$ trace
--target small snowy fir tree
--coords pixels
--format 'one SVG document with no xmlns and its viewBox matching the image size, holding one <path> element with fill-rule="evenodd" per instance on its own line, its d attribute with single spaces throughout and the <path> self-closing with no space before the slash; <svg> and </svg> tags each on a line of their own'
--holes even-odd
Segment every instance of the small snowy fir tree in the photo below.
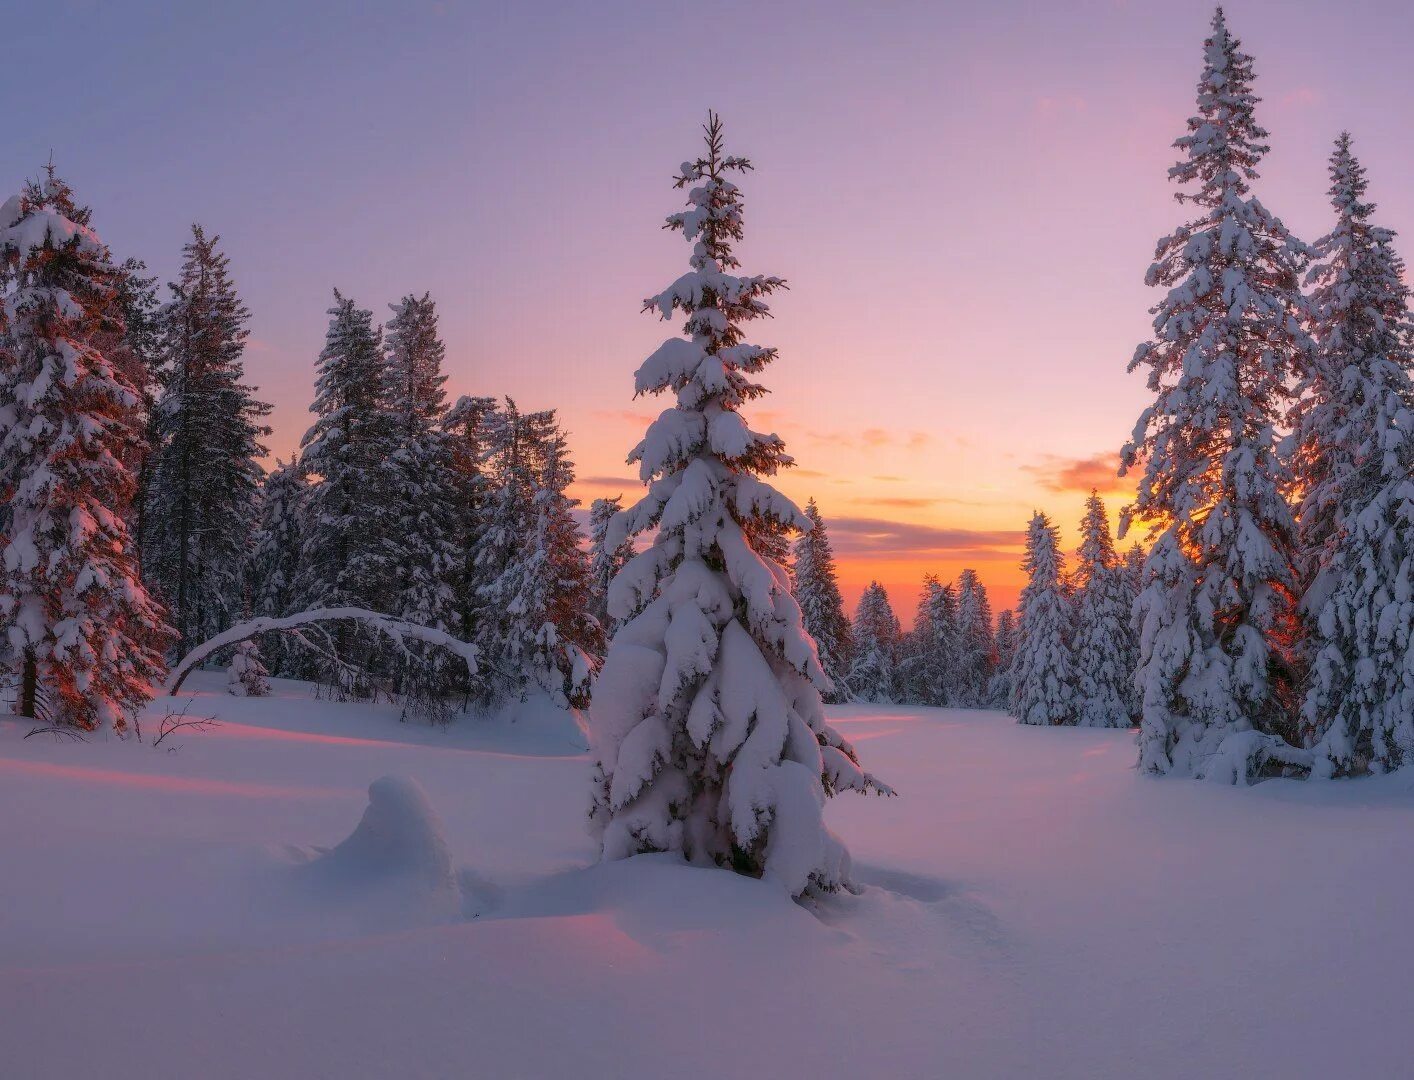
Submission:
<svg viewBox="0 0 1414 1080">
<path fill-rule="evenodd" d="M 989 683 L 988 704 L 991 708 L 1005 710 L 1010 707 L 1011 691 L 1011 670 L 1016 655 L 1018 639 L 1018 629 L 1015 612 L 1011 609 L 1005 609 L 998 615 L 994 637 L 997 659 L 996 671 Z"/>
<path fill-rule="evenodd" d="M 637 505 L 615 518 L 609 543 L 656 528 L 653 545 L 632 559 L 610 588 L 610 615 L 627 621 L 616 634 L 598 682 L 591 714 L 592 749 L 597 765 L 591 818 L 609 860 L 652 851 L 678 851 L 694 863 L 723 865 L 774 882 L 791 895 L 846 886 L 850 882 L 849 854 L 823 822 L 824 798 L 838 791 L 879 788 L 859 767 L 854 750 L 825 721 L 820 694 L 830 687 L 781 567 L 762 560 L 747 540 L 747 522 L 764 517 L 795 528 L 809 528 L 808 518 L 764 480 L 790 461 L 779 438 L 751 431 L 740 407 L 765 392 L 752 378 L 776 358 L 775 350 L 744 342 L 744 325 L 769 313 L 764 298 L 785 284 L 776 277 L 739 275 L 732 245 L 742 237 L 742 197 L 729 176 L 749 170 L 749 161 L 723 155 L 721 124 L 715 113 L 708 118 L 706 155 L 683 165 L 676 186 L 688 189 L 688 208 L 667 220 L 693 247 L 689 271 L 644 306 L 668 319 L 677 311 L 686 318 L 685 337 L 668 339 L 636 373 L 636 393 L 674 393 L 676 402 L 658 417 L 630 456 L 650 490 Z"/>
<path fill-rule="evenodd" d="M 838 585 L 835 561 L 826 526 L 812 497 L 803 512 L 812 525 L 796 542 L 794 550 L 794 593 L 801 608 L 803 624 L 816 644 L 821 666 L 834 688 L 825 695 L 825 701 L 838 702 L 848 698 L 847 680 L 854 652 L 852 630 Z"/>
<path fill-rule="evenodd" d="M 901 648 L 900 672 L 904 699 L 911 704 L 939 707 L 950 706 L 956 703 L 960 640 L 956 591 L 951 584 L 941 584 L 935 574 L 926 576 L 913 627 L 904 637 Z"/>
<path fill-rule="evenodd" d="M 1155 403 L 1143 412 L 1122 455 L 1123 471 L 1144 463 L 1136 501 L 1125 513 L 1149 524 L 1153 541 L 1146 565 L 1146 587 L 1137 604 L 1142 629 L 1139 675 L 1144 692 L 1139 764 L 1145 771 L 1198 777 L 1227 736 L 1253 731 L 1265 747 L 1277 748 L 1292 740 L 1295 687 L 1290 664 L 1296 528 L 1284 494 L 1291 481 L 1277 450 L 1275 429 L 1286 413 L 1290 382 L 1311 351 L 1299 281 L 1308 250 L 1250 192 L 1267 133 L 1254 122 L 1253 62 L 1229 33 L 1219 8 L 1204 46 L 1204 68 L 1188 132 L 1174 143 L 1183 156 L 1169 173 L 1201 213 L 1158 244 L 1146 283 L 1170 290 L 1154 309 L 1154 337 L 1137 348 L 1129 369 L 1146 368 Z"/>
<path fill-rule="evenodd" d="M 1115 551 L 1106 509 L 1096 490 L 1091 491 L 1080 530 L 1081 540 L 1074 579 L 1075 586 L 1072 646 L 1080 725 L 1098 727 L 1128 727 L 1130 723 L 1130 703 L 1136 657 L 1136 644 L 1131 627 L 1130 610 L 1133 601 L 1126 575 Z"/>
<path fill-rule="evenodd" d="M 263 473 L 258 461 L 267 451 L 260 441 L 271 430 L 259 421 L 271 410 L 244 383 L 243 357 L 249 316 L 230 277 L 228 257 L 219 250 L 219 236 L 208 237 L 200 225 L 193 225 L 178 281 L 171 286 L 174 297 L 163 313 L 166 353 L 162 369 L 162 389 L 153 414 L 157 443 L 145 508 L 144 573 L 166 603 L 182 654 L 237 622 L 247 610 L 246 573 L 258 517 L 258 493 Z"/>
<path fill-rule="evenodd" d="M 392 463 L 399 483 L 389 517 L 389 542 L 396 568 L 395 597 L 391 613 L 418 624 L 447 632 L 455 620 L 455 598 L 452 585 L 458 560 L 451 439 L 441 426 L 445 407 L 444 343 L 440 340 L 435 302 L 426 294 L 420 297 L 409 295 L 390 307 L 394 315 L 386 325 L 388 408 L 397 449 Z M 455 673 L 464 666 L 451 661 L 445 651 L 410 642 L 398 656 L 396 677 L 399 690 L 419 710 L 442 716 Z"/>
<path fill-rule="evenodd" d="M 1029 579 L 1020 596 L 1016 651 L 1010 674 L 1010 711 L 1022 724 L 1053 725 L 1075 724 L 1078 705 L 1069 639 L 1070 611 L 1063 584 L 1064 570 L 1057 529 L 1045 514 L 1038 511 L 1029 523 L 1023 567 Z"/>
<path fill-rule="evenodd" d="M 985 708 L 989 703 L 990 685 L 997 668 L 997 653 L 990 600 L 986 589 L 974 569 L 962 569 L 957 584 L 958 656 L 954 705 L 969 708 Z"/>
<path fill-rule="evenodd" d="M 96 345 L 119 327 L 115 270 L 84 209 L 50 166 L 47 178 L 0 205 L 0 503 L 6 508 L 0 562 L 0 643 L 7 664 L 19 677 L 16 713 L 56 724 L 121 731 L 151 697 L 165 672 L 161 654 L 171 636 L 161 608 L 139 580 L 135 545 L 128 526 L 138 485 L 127 463 L 140 451 L 143 433 L 142 397 Z"/>
<path fill-rule="evenodd" d="M 269 695 L 268 672 L 263 663 L 256 642 L 249 639 L 236 644 L 227 672 L 228 693 L 240 697 L 260 697 Z"/>
<path fill-rule="evenodd" d="M 299 608 L 359 607 L 386 614 L 396 604 L 398 572 L 394 532 L 399 476 L 381 329 L 373 327 L 372 314 L 335 290 L 325 345 L 317 365 L 315 421 L 302 440 L 301 468 L 309 483 L 303 501 L 303 532 L 296 595 Z M 370 690 L 361 677 L 354 677 L 354 667 L 365 668 L 374 660 L 374 647 L 353 628 L 340 626 L 332 644 L 343 689 L 360 695 Z"/>
<path fill-rule="evenodd" d="M 1307 588 L 1303 604 L 1313 659 L 1303 719 L 1315 752 L 1314 775 L 1324 776 L 1387 770 L 1409 762 L 1414 751 L 1414 478 L 1414 398 L 1404 265 L 1392 247 L 1393 232 L 1372 224 L 1364 169 L 1351 152 L 1349 135 L 1341 134 L 1331 160 L 1331 196 L 1337 219 L 1335 228 L 1315 245 L 1320 261 L 1310 272 L 1312 318 L 1319 349 L 1302 381 L 1294 429 L 1298 489 L 1304 493 L 1298 521 Z"/>
<path fill-rule="evenodd" d="M 902 695 L 898 668 L 902 638 L 901 625 L 892 608 L 884 587 L 876 581 L 871 581 L 862 593 L 858 603 L 851 631 L 854 645 L 853 656 L 848 683 L 852 694 L 862 701 L 885 704 L 897 702 Z"/>
<path fill-rule="evenodd" d="M 611 547 L 608 541 L 609 526 L 615 516 L 622 511 L 622 495 L 609 498 L 595 499 L 591 505 L 589 519 L 593 612 L 596 619 L 608 634 L 618 628 L 608 614 L 608 589 L 614 579 L 635 553 L 634 544 L 626 539 Z"/>
<path fill-rule="evenodd" d="M 1126 616 L 1132 650 L 1130 675 L 1127 685 L 1126 700 L 1131 726 L 1138 724 L 1142 718 L 1143 706 L 1143 696 L 1137 670 L 1140 659 L 1140 621 L 1137 616 L 1136 603 L 1146 587 L 1145 570 L 1148 555 L 1142 546 L 1135 542 L 1125 553 L 1121 568 L 1127 596 Z"/>
</svg>

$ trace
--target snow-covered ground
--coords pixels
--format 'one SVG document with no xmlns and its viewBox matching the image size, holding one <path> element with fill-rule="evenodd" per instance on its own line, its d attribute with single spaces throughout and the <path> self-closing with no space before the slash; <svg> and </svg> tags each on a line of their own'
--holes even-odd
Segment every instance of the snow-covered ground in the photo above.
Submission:
<svg viewBox="0 0 1414 1080">
<path fill-rule="evenodd" d="M 900 799 L 838 797 L 828 810 L 868 888 L 807 910 L 761 883 L 652 856 L 597 867 L 582 823 L 589 766 L 576 730 L 550 716 L 444 732 L 397 723 L 395 708 L 316 701 L 298 684 L 278 683 L 274 699 L 236 699 L 219 692 L 222 676 L 194 676 L 192 713 L 221 717 L 218 729 L 174 736 L 157 749 L 128 742 L 55 743 L 0 720 L 0 1076 L 41 1078 L 572 1077 L 1283 1077 L 1408 1075 L 1414 1064 L 1406 1032 L 1414 1000 L 1414 778 L 1237 788 L 1139 777 L 1128 732 L 1024 728 L 997 714 L 880 707 L 833 708 L 831 716 Z M 406 779 L 387 782 L 357 841 L 324 858 L 359 825 L 371 783 L 386 775 Z"/>
</svg>

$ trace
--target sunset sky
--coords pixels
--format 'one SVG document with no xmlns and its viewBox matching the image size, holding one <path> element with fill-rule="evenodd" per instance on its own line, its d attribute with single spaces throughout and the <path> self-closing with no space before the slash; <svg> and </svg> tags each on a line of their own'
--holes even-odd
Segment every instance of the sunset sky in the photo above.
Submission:
<svg viewBox="0 0 1414 1080">
<path fill-rule="evenodd" d="M 8 102 L 2 186 L 15 189 L 52 154 L 118 257 L 138 256 L 168 280 L 191 221 L 220 233 L 253 318 L 248 377 L 274 405 L 271 451 L 287 456 L 303 434 L 332 285 L 378 313 L 405 292 L 435 294 L 449 351 L 449 393 L 509 394 L 527 408 L 558 407 L 571 434 L 583 499 L 638 490 L 623 458 L 662 403 L 632 400 L 633 369 L 675 327 L 638 313 L 641 302 L 684 270 L 687 246 L 658 226 L 682 201 L 670 182 L 679 162 L 694 155 L 707 108 L 723 113 L 730 152 L 751 157 L 743 270 L 784 275 L 791 284 L 755 340 L 781 348 L 766 406 L 747 412 L 754 427 L 782 434 L 799 465 L 780 484 L 793 497 L 815 496 L 831 528 L 849 601 L 876 576 L 908 622 L 921 574 L 976 566 L 1001 608 L 1016 599 L 1020 532 L 1037 506 L 1060 520 L 1069 543 L 1091 484 L 1124 501 L 1112 464 L 1148 395 L 1124 366 L 1149 327 L 1144 272 L 1157 239 L 1183 219 L 1165 175 L 1192 104 L 1211 4 L 1182 2 L 970 3 L 463 4 L 445 3 L 242 5 L 51 4 L 5 23 Z M 1414 232 L 1414 142 L 1408 135 L 1414 10 L 1397 3 L 1282 2 L 1232 2 L 1228 22 L 1256 61 L 1261 120 L 1272 134 L 1258 194 L 1305 240 L 1328 228 L 1325 160 L 1341 127 L 1352 130 L 1385 225 Z M 73 57 L 42 46 L 58 22 L 73 34 Z"/>
</svg>

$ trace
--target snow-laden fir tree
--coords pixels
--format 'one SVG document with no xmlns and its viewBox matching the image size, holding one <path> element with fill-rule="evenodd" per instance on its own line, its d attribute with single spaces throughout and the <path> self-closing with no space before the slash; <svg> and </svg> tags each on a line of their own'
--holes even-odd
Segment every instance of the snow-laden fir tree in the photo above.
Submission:
<svg viewBox="0 0 1414 1080">
<path fill-rule="evenodd" d="M 833 687 L 825 696 L 826 701 L 836 702 L 846 700 L 849 693 L 847 681 L 854 653 L 852 630 L 839 587 L 834 557 L 826 526 L 813 498 L 807 502 L 803 512 L 812 525 L 796 542 L 794 549 L 794 593 L 801 609 L 804 627 L 815 642 L 821 666 Z"/>
<path fill-rule="evenodd" d="M 925 578 L 912 629 L 903 637 L 899 670 L 903 699 L 911 704 L 939 707 L 952 705 L 956 702 L 959 667 L 960 632 L 956 591 L 951 583 L 942 584 L 936 575 L 928 574 Z"/>
<path fill-rule="evenodd" d="M 591 505 L 589 517 L 590 549 L 593 606 L 592 613 L 608 635 L 618 628 L 608 614 L 608 590 L 614 579 L 635 553 L 634 544 L 627 538 L 611 547 L 608 541 L 609 526 L 614 517 L 622 511 L 622 495 L 594 500 Z"/>
<path fill-rule="evenodd" d="M 494 482 L 487 502 L 486 527 L 476 562 L 485 582 L 480 588 L 481 613 L 476 640 L 489 675 L 486 682 L 492 703 L 522 697 L 531 689 L 546 692 L 559 704 L 580 707 L 587 703 L 590 680 L 598 668 L 603 650 L 602 631 L 592 612 L 592 583 L 588 558 L 572 512 L 577 503 L 565 493 L 574 480 L 573 466 L 554 411 L 524 413 L 510 399 L 489 430 Z"/>
<path fill-rule="evenodd" d="M 1131 720 L 1130 705 L 1138 650 L 1131 624 L 1132 594 L 1127 576 L 1113 545 L 1107 511 L 1097 491 L 1091 491 L 1081 525 L 1074 580 L 1072 645 L 1079 725 L 1097 727 L 1129 727 Z"/>
<path fill-rule="evenodd" d="M 244 380 L 243 360 L 249 315 L 231 278 L 228 257 L 219 250 L 219 236 L 207 236 L 200 225 L 193 225 L 178 280 L 170 286 L 174 297 L 163 311 L 165 354 L 153 425 L 157 440 L 145 508 L 144 574 L 166 603 L 182 654 L 243 618 L 247 608 L 246 574 L 258 518 L 258 495 L 263 473 L 258 461 L 267 451 L 260 441 L 271 430 L 260 422 L 271 408 L 256 399 Z"/>
<path fill-rule="evenodd" d="M 136 547 L 128 527 L 137 483 L 127 464 L 140 449 L 143 433 L 142 396 L 96 345 L 120 328 L 116 272 L 84 209 L 50 166 L 47 177 L 0 205 L 0 503 L 6 507 L 0 555 L 0 642 L 5 664 L 18 677 L 17 714 L 57 724 L 120 730 L 151 697 L 164 672 L 162 654 L 170 635 L 160 604 L 149 596 L 137 572 Z"/>
<path fill-rule="evenodd" d="M 257 643 L 249 639 L 236 645 L 227 670 L 227 689 L 231 695 L 241 697 L 254 697 L 267 696 L 271 690 L 268 681 L 269 673 L 262 661 Z"/>
<path fill-rule="evenodd" d="M 1005 608 L 997 617 L 994 639 L 997 657 L 996 670 L 989 683 L 988 704 L 991 708 L 1005 710 L 1010 707 L 1011 691 L 1011 670 L 1016 655 L 1018 639 L 1018 629 L 1015 610 Z"/>
<path fill-rule="evenodd" d="M 1230 34 L 1219 8 L 1205 46 L 1196 113 L 1175 145 L 1182 155 L 1169 176 L 1187 189 L 1177 197 L 1196 206 L 1198 215 L 1158 243 L 1146 283 L 1169 289 L 1154 311 L 1154 337 L 1137 348 L 1129 369 L 1146 368 L 1155 403 L 1143 412 L 1122 455 L 1123 471 L 1144 463 L 1136 501 L 1124 514 L 1149 524 L 1153 541 L 1146 564 L 1146 588 L 1136 604 L 1142 628 L 1138 677 L 1144 690 L 1139 762 L 1146 772 L 1204 775 L 1205 764 L 1228 735 L 1256 731 L 1242 744 L 1277 752 L 1293 736 L 1294 678 L 1290 667 L 1295 527 L 1284 493 L 1291 479 L 1276 451 L 1276 428 L 1286 411 L 1290 381 L 1311 351 L 1298 279 L 1308 250 L 1250 193 L 1267 135 L 1255 122 L 1252 61 Z"/>
<path fill-rule="evenodd" d="M 300 465 L 309 482 L 303 501 L 303 533 L 296 593 L 299 608 L 359 607 L 382 613 L 391 611 L 397 600 L 398 571 L 395 533 L 400 478 L 396 460 L 397 435 L 392 422 L 381 327 L 374 328 L 371 312 L 335 291 L 326 341 L 317 364 L 316 396 L 312 409 L 317 418 L 302 440 Z M 347 682 L 355 668 L 366 667 L 375 660 L 375 647 L 352 627 L 340 626 L 330 647 L 341 662 L 337 674 Z M 361 676 L 343 689 L 360 694 L 369 690 Z"/>
<path fill-rule="evenodd" d="M 1010 711 L 1020 722 L 1033 725 L 1060 725 L 1077 723 L 1078 703 L 1070 641 L 1070 612 L 1064 585 L 1064 569 L 1057 528 L 1044 513 L 1037 511 L 1029 522 L 1023 567 L 1029 578 L 1020 596 L 1016 648 L 1010 671 Z"/>
<path fill-rule="evenodd" d="M 287 463 L 277 459 L 275 466 L 265 477 L 259 499 L 260 517 L 253 544 L 249 572 L 251 601 L 250 610 L 253 616 L 280 617 L 296 613 L 300 609 L 297 589 L 304 518 L 304 501 L 308 485 L 300 464 L 295 459 Z M 267 655 L 277 672 L 287 675 L 302 674 L 305 668 L 282 636 L 267 643 Z"/>
<path fill-rule="evenodd" d="M 385 327 L 387 403 L 397 448 L 392 463 L 399 484 L 389 517 L 389 543 L 396 566 L 395 597 L 390 613 L 420 625 L 448 632 L 455 620 L 455 598 L 452 587 L 459 556 L 456 528 L 455 485 L 450 437 L 441 425 L 445 409 L 444 343 L 440 340 L 435 302 L 425 293 L 420 297 L 409 295 L 390 307 L 393 314 Z M 416 708 L 442 714 L 457 671 L 465 669 L 442 650 L 417 643 L 409 643 L 397 659 L 396 679 L 399 690 Z"/>
<path fill-rule="evenodd" d="M 478 641 L 483 610 L 481 594 L 488 575 L 478 564 L 478 556 L 483 548 L 492 483 L 489 467 L 492 450 L 492 435 L 497 416 L 496 401 L 491 397 L 463 396 L 448 411 L 442 421 L 442 428 L 448 439 L 451 474 L 452 529 L 455 554 L 450 576 L 454 601 L 452 633 L 463 641 Z M 474 690 L 482 697 L 486 696 L 484 685 L 462 687 L 468 695 Z"/>
<path fill-rule="evenodd" d="M 656 528 L 653 545 L 633 558 L 610 589 L 610 615 L 627 621 L 616 634 L 595 691 L 591 717 L 592 749 L 597 762 L 592 818 L 608 859 L 649 851 L 676 851 L 697 863 L 724 865 L 774 882 L 792 895 L 849 884 L 848 852 L 823 823 L 823 800 L 839 790 L 879 787 L 858 765 L 854 750 L 825 723 L 820 694 L 830 687 L 781 567 L 763 561 L 747 542 L 745 524 L 762 516 L 796 528 L 809 528 L 808 518 L 764 480 L 790 461 L 779 438 L 751 431 L 740 408 L 766 391 L 752 379 L 775 359 L 775 350 L 745 342 L 744 324 L 768 314 L 765 298 L 784 284 L 778 277 L 740 275 L 732 245 L 742 237 L 742 194 L 729 177 L 751 168 L 748 160 L 723 155 L 721 121 L 712 113 L 706 128 L 707 153 L 683 166 L 676 186 L 688 189 L 688 208 L 666 222 L 693 246 L 689 270 L 644 306 L 668 318 L 678 311 L 686 318 L 685 337 L 669 339 L 644 362 L 635 376 L 637 393 L 673 393 L 676 401 L 655 420 L 631 455 L 650 490 L 636 506 L 616 517 L 609 543 Z"/>
<path fill-rule="evenodd" d="M 962 569 L 957 582 L 957 622 L 958 628 L 956 686 L 953 703 L 960 707 L 985 708 L 990 700 L 990 687 L 997 668 L 997 654 L 990 597 L 974 569 Z"/>
<path fill-rule="evenodd" d="M 1298 514 L 1306 591 L 1303 603 L 1313 664 L 1303 714 L 1318 776 L 1385 770 L 1407 764 L 1414 749 L 1414 478 L 1414 398 L 1404 265 L 1392 246 L 1394 233 L 1372 223 L 1365 171 L 1351 151 L 1349 134 L 1340 135 L 1331 159 L 1331 196 L 1337 219 L 1334 229 L 1314 246 L 1320 262 L 1310 270 L 1312 318 L 1318 349 L 1302 379 L 1293 435 L 1297 487 L 1304 495 Z"/>
<path fill-rule="evenodd" d="M 902 640 L 901 624 L 893 610 L 884 587 L 878 581 L 871 581 L 861 594 L 852 625 L 853 654 L 848 683 L 852 695 L 862 701 L 878 703 L 895 703 L 901 699 L 903 690 L 898 670 Z"/>
</svg>

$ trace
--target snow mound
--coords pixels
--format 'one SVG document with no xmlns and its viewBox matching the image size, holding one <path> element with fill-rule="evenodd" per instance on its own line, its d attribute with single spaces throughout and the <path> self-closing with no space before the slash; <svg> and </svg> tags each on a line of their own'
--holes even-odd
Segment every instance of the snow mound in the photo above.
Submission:
<svg viewBox="0 0 1414 1080">
<path fill-rule="evenodd" d="M 461 918 L 463 906 L 460 878 L 455 871 L 441 822 L 422 787 L 412 778 L 385 775 L 369 784 L 369 803 L 356 829 L 341 844 L 297 868 L 324 900 L 338 906 L 340 899 L 357 914 L 369 916 L 381 923 L 392 921 L 419 926 Z"/>
</svg>

